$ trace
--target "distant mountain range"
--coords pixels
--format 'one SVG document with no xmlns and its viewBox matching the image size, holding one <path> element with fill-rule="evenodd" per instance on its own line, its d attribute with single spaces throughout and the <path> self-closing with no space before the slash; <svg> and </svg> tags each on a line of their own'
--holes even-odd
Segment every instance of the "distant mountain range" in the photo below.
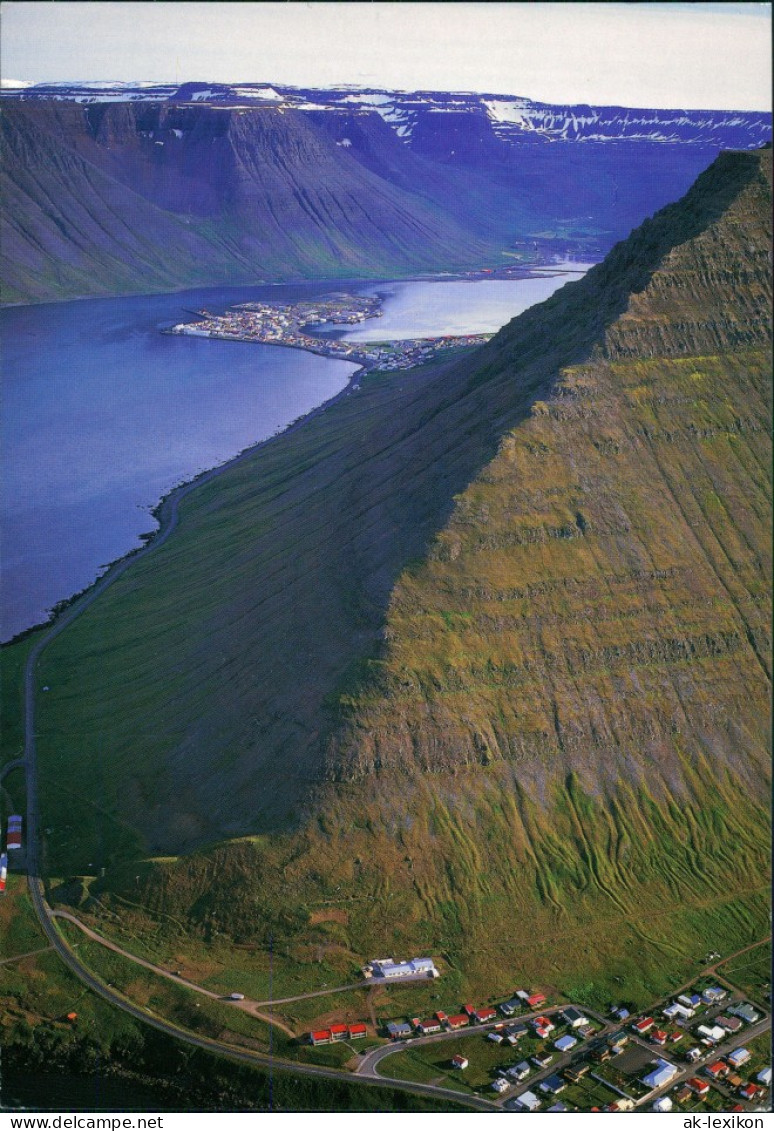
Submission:
<svg viewBox="0 0 774 1131">
<path fill-rule="evenodd" d="M 614 107 L 552 106 L 513 96 L 462 93 L 400 92 L 353 88 L 318 90 L 254 84 L 63 83 L 2 89 L 4 302 L 24 302 L 83 295 L 171 289 L 192 285 L 318 277 L 362 277 L 510 264 L 569 252 L 597 258 L 647 214 L 682 193 L 722 148 L 756 149 L 770 137 L 770 116 L 756 112 L 638 110 Z"/>
</svg>

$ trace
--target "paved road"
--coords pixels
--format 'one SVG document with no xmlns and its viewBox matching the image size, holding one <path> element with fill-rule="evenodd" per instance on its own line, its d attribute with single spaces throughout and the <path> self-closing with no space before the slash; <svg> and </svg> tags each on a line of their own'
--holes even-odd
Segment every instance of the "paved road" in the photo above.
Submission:
<svg viewBox="0 0 774 1131">
<path fill-rule="evenodd" d="M 380 1076 L 377 1070 L 380 1063 L 390 1056 L 398 1054 L 409 1044 L 413 1048 L 419 1045 L 428 1045 L 451 1040 L 464 1036 L 479 1034 L 483 1035 L 494 1029 L 495 1025 L 508 1024 L 501 1020 L 481 1025 L 474 1025 L 455 1031 L 415 1038 L 374 1049 L 366 1053 L 356 1069 L 357 1079 L 364 1078 L 390 1080 L 389 1076 Z M 534 1074 L 524 1084 L 524 1088 L 532 1088 L 548 1076 L 563 1071 L 582 1051 L 585 1043 L 580 1041 L 575 1049 L 561 1055 L 548 1066 Z M 595 1040 L 621 1027 L 618 1023 L 613 1023 L 585 1007 L 575 1006 L 601 1025 L 602 1029 L 594 1036 Z M 539 1016 L 554 1016 L 568 1006 L 560 1006 L 520 1015 L 512 1020 L 517 1023 L 528 1022 Z M 513 1099 L 514 1093 L 512 1088 L 506 1093 L 483 1101 L 499 1111 L 505 1111 L 504 1105 Z"/>
<path fill-rule="evenodd" d="M 90 989 L 111 1004 L 123 1010 L 142 1022 L 170 1036 L 215 1054 L 271 1070 L 280 1070 L 295 1075 L 316 1076 L 340 1081 L 361 1083 L 366 1086 L 389 1087 L 418 1094 L 447 1099 L 481 1110 L 496 1110 L 491 1106 L 451 1091 L 427 1085 L 382 1080 L 360 1079 L 347 1072 L 297 1062 L 254 1052 L 214 1039 L 197 1035 L 159 1017 L 122 996 L 119 992 L 103 983 L 82 964 L 58 934 L 52 917 L 48 914 L 39 878 L 29 877 L 30 895 L 36 908 L 40 908 L 41 924 L 52 945 L 70 970 Z"/>
</svg>

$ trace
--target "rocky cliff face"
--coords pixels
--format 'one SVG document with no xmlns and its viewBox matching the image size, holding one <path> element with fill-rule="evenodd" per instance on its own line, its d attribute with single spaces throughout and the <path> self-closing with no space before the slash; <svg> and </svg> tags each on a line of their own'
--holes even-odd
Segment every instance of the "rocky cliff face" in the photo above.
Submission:
<svg viewBox="0 0 774 1131">
<path fill-rule="evenodd" d="M 664 794 L 684 790 L 680 760 L 708 759 L 747 780 L 764 769 L 770 646 L 767 600 L 770 554 L 766 468 L 770 414 L 771 258 L 771 153 L 721 157 L 684 200 L 647 222 L 578 285 L 563 307 L 598 293 L 605 324 L 585 363 L 562 370 L 556 391 L 533 407 L 531 418 L 503 438 L 498 455 L 457 499 L 451 521 L 432 547 L 428 563 L 401 578 L 390 600 L 380 678 L 348 707 L 352 721 L 332 743 L 332 768 L 344 777 L 395 772 L 399 767 L 440 773 L 503 759 L 532 781 L 578 773 L 589 789 L 658 777 Z M 489 347 L 517 377 L 523 323 L 516 319 Z"/>
</svg>

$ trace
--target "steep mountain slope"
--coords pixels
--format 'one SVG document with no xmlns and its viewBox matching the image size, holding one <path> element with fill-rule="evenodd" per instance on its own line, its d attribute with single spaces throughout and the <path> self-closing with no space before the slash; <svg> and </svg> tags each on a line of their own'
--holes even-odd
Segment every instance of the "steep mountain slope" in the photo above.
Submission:
<svg viewBox="0 0 774 1131">
<path fill-rule="evenodd" d="M 634 111 L 621 108 L 553 107 L 491 95 L 300 90 L 256 84 L 237 87 L 190 82 L 180 87 L 115 84 L 51 85 L 4 93 L 2 100 L 7 212 L 3 238 L 5 301 L 159 289 L 170 286 L 316 276 L 379 275 L 505 263 L 570 251 L 596 258 L 645 215 L 681 194 L 724 145 L 748 149 L 770 136 L 770 118 L 757 113 Z"/>
<path fill-rule="evenodd" d="M 771 154 L 724 154 L 685 197 L 644 224 L 586 276 L 507 325 L 484 350 L 445 368 L 379 377 L 300 430 L 279 438 L 187 500 L 175 539 L 131 571 L 47 650 L 42 661 L 39 731 L 49 863 L 54 875 L 108 869 L 101 889 L 189 924 L 254 940 L 273 934 L 296 944 L 321 937 L 310 910 L 329 900 L 346 903 L 335 937 L 348 954 L 415 948 L 442 950 L 474 977 L 496 969 L 569 984 L 572 970 L 597 978 L 682 970 L 708 937 L 751 941 L 766 925 L 768 714 L 770 686 Z M 284 825 L 295 828 L 183 858 L 141 862 L 147 852 L 178 852 L 223 833 L 258 832 Z"/>
<path fill-rule="evenodd" d="M 123 103 L 89 105 L 49 102 L 6 106 L 2 117 L 6 211 L 3 236 L 5 301 L 116 291 L 148 290 L 205 282 L 244 282 L 304 276 L 371 275 L 477 263 L 494 253 L 493 245 L 462 229 L 451 216 L 436 213 L 425 199 L 376 177 L 297 112 L 268 107 L 250 112 Z"/>
</svg>

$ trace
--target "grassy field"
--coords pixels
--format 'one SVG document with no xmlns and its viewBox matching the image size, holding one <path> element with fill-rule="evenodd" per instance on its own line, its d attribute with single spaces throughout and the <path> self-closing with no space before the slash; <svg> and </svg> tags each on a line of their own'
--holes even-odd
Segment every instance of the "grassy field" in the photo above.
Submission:
<svg viewBox="0 0 774 1131">
<path fill-rule="evenodd" d="M 7 958 L 28 953 L 34 950 L 47 946 L 48 942 L 39 925 L 28 895 L 25 876 L 11 872 L 8 877 L 5 895 L 0 900 L 0 936 L 3 941 L 2 957 Z"/>
<path fill-rule="evenodd" d="M 4 1053 L 5 1099 L 17 1073 L 34 1074 L 39 1082 L 37 1101 L 45 1104 L 47 1080 L 57 1096 L 66 1094 L 67 1082 L 76 1078 L 96 1082 L 107 1072 L 116 1082 L 124 1081 L 128 1096 L 141 1089 L 145 1110 L 176 1111 L 462 1111 L 451 1102 L 427 1100 L 386 1089 L 368 1089 L 342 1078 L 341 1082 L 298 1078 L 277 1068 L 271 1075 L 195 1050 L 153 1031 L 91 993 L 62 964 L 54 952 L 50 951 L 0 966 L 0 1032 Z M 247 1042 L 251 1033 L 267 1033 L 261 1022 L 227 1013 L 216 1002 L 206 1008 L 206 1019 L 192 1016 L 191 1003 L 178 996 L 170 1000 L 167 984 L 158 986 L 159 979 L 138 977 L 137 968 L 91 943 L 80 954 L 122 988 L 160 1008 L 176 1010 L 199 1031 L 216 1031 L 225 1022 L 244 1031 L 234 1035 Z M 2 904 L 2 930 L 15 948 L 35 941 L 29 932 L 29 907 L 14 891 Z M 335 1056 L 314 1057 L 299 1049 L 307 1060 L 341 1066 Z M 66 1019 L 71 1011 L 77 1015 L 73 1022 Z M 70 1103 L 63 1100 L 63 1109 L 70 1110 Z M 71 941 L 80 946 L 77 933 Z M 281 1055 L 290 1053 L 289 1043 Z"/>
<path fill-rule="evenodd" d="M 727 962 L 718 967 L 718 973 L 757 1002 L 770 1009 L 771 975 L 771 940 L 761 946 Z"/>
</svg>

